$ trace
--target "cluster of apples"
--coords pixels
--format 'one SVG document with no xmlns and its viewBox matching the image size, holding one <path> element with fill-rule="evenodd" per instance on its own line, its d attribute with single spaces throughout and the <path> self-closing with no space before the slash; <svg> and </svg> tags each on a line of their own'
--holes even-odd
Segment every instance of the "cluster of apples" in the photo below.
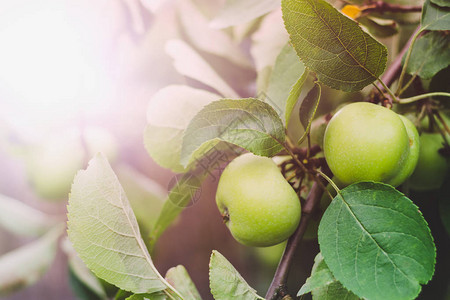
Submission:
<svg viewBox="0 0 450 300">
<path fill-rule="evenodd" d="M 358 102 L 347 105 L 338 111 L 329 122 L 324 135 L 324 152 L 326 160 L 336 179 L 345 185 L 361 181 L 376 181 L 398 186 L 410 177 L 415 189 L 426 190 L 440 188 L 448 170 L 448 162 L 437 150 L 442 147 L 442 139 L 438 133 L 424 133 L 420 136 L 414 124 L 407 118 L 379 105 L 362 102 Z M 248 246 L 266 247 L 280 243 L 292 235 L 299 223 L 301 214 L 301 207 L 299 199 L 293 188 L 286 180 L 273 160 L 247 153 L 233 160 L 225 169 L 220 179 L 216 195 L 216 202 L 225 222 L 234 238 L 239 242 Z"/>
</svg>

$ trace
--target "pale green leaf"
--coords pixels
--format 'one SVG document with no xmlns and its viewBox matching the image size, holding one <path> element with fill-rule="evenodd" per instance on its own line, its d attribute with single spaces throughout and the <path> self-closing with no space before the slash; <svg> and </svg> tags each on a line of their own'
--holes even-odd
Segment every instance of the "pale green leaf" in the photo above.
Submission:
<svg viewBox="0 0 450 300">
<path fill-rule="evenodd" d="M 228 97 L 238 97 L 237 94 L 211 66 L 211 65 L 202 58 L 195 50 L 182 40 L 174 39 L 167 42 L 166 47 L 166 51 L 174 60 L 174 65 L 177 71 L 181 74 L 199 81 L 213 88 L 223 96 Z"/>
<path fill-rule="evenodd" d="M 167 272 L 165 277 L 167 281 L 179 291 L 183 296 L 185 300 L 200 300 L 202 299 L 195 285 L 189 275 L 186 269 L 182 265 L 178 265 L 178 266 L 170 268 Z"/>
<path fill-rule="evenodd" d="M 144 134 L 144 140 L 145 146 L 149 154 L 158 164 L 175 172 L 185 172 L 186 170 L 180 163 L 180 154 L 184 132 L 192 118 L 207 104 L 220 98 L 218 95 L 210 92 L 181 85 L 170 85 L 156 92 L 150 100 L 147 111 L 147 117 L 148 125 Z"/>
<path fill-rule="evenodd" d="M 439 6 L 446 7 L 450 7 L 450 1 L 446 0 L 431 0 L 431 2 Z"/>
<path fill-rule="evenodd" d="M 321 81 L 333 88 L 348 91 L 355 91 L 360 90 L 378 78 L 383 72 L 386 64 L 387 54 L 386 48 L 366 33 L 352 20 L 342 14 L 324 0 L 282 0 L 283 16 L 286 28 L 290 35 L 291 41 L 298 55 L 303 61 L 306 66 L 316 73 Z"/>
<path fill-rule="evenodd" d="M 118 178 L 121 183 L 128 198 L 141 229 L 144 228 L 143 232 L 146 236 L 150 233 L 163 206 L 168 193 L 166 189 L 159 184 L 132 167 L 126 164 L 122 164 L 115 168 Z"/>
<path fill-rule="evenodd" d="M 0 226 L 17 235 L 26 236 L 37 237 L 45 233 L 59 222 L 56 217 L 53 217 L 31 207 L 18 200 L 0 194 Z"/>
<path fill-rule="evenodd" d="M 209 275 L 211 292 L 215 300 L 222 300 L 237 299 L 244 300 L 265 299 L 257 295 L 256 291 L 248 285 L 248 284 L 244 279 L 228 260 L 221 254 L 213 249 L 209 265 Z"/>
<path fill-rule="evenodd" d="M 324 214 L 319 227 L 319 242 L 321 251 L 326 263 L 335 277 L 345 287 L 360 297 L 371 299 L 413 299 L 418 295 L 421 289 L 421 284 L 427 283 L 433 275 L 436 256 L 436 251 L 430 231 L 427 224 L 417 207 L 406 197 L 394 188 L 381 183 L 361 182 L 349 186 L 342 190 L 334 199 Z"/>
<path fill-rule="evenodd" d="M 158 293 L 146 294 L 136 294 L 126 298 L 126 300 L 167 300 L 171 299 L 167 297 L 167 295 L 161 292 L 156 292 Z"/>
<path fill-rule="evenodd" d="M 373 17 L 365 16 L 357 18 L 358 22 L 364 26 L 371 34 L 377 37 L 384 38 L 392 36 L 398 33 L 398 27 L 396 23 L 392 20 L 385 20 Z"/>
<path fill-rule="evenodd" d="M 68 257 L 69 271 L 70 269 L 71 274 L 77 282 L 77 284 L 81 285 L 83 290 L 87 289 L 88 290 L 96 295 L 100 299 L 108 299 L 105 291 L 97 277 L 90 271 L 77 254 L 71 244 L 69 240 L 65 238 L 62 244 L 62 248 Z"/>
<path fill-rule="evenodd" d="M 426 0 L 423 9 L 422 13 L 421 26 L 421 30 L 450 30 L 450 7 L 441 7 L 437 5 L 429 2 L 431 0 Z"/>
<path fill-rule="evenodd" d="M 64 226 L 61 224 L 55 227 L 39 239 L 29 244 L 14 250 L 0 257 L 0 296 L 5 295 L 33 284 L 43 276 L 51 266 L 55 257 L 58 246 L 58 237 L 63 233 Z"/>
<path fill-rule="evenodd" d="M 320 252 L 316 257 L 311 274 L 311 276 L 307 279 L 305 283 L 301 288 L 297 295 L 298 296 L 311 292 L 313 299 L 322 300 L 338 300 L 342 299 L 353 300 L 357 300 L 360 298 L 355 295 L 343 287 L 340 282 L 336 280 L 323 259 L 323 258 Z"/>
<path fill-rule="evenodd" d="M 265 101 L 273 107 L 280 117 L 285 125 L 287 125 L 292 111 L 296 103 L 302 87 L 307 75 L 303 76 L 307 72 L 303 64 L 299 59 L 291 45 L 287 44 L 280 53 L 277 58 L 272 72 L 270 78 Z"/>
<path fill-rule="evenodd" d="M 211 26 L 215 28 L 224 28 L 248 22 L 265 14 L 279 7 L 280 5 L 280 0 L 226 0 L 225 4 L 223 8 L 219 13 L 211 22 Z"/>
<path fill-rule="evenodd" d="M 195 151 L 203 145 L 212 141 L 224 141 L 241 147 L 258 155 L 265 156 L 273 156 L 283 149 L 282 143 L 284 143 L 285 135 L 283 123 L 274 110 L 270 105 L 257 99 L 250 98 L 237 100 L 225 99 L 213 102 L 202 109 L 192 120 L 185 133 L 181 154 L 181 160 L 182 164 L 186 165 L 190 162 Z"/>
<path fill-rule="evenodd" d="M 238 65 L 247 68 L 251 68 L 252 66 L 248 58 L 239 47 L 225 31 L 211 28 L 209 24 L 209 20 L 204 16 L 192 2 L 192 0 L 179 1 L 177 7 L 179 16 L 183 31 L 194 46 L 203 51 L 217 55 L 226 58 Z"/>
<path fill-rule="evenodd" d="M 411 74 L 418 74 L 421 78 L 428 79 L 432 78 L 436 73 L 450 65 L 450 50 L 449 52 L 450 39 L 449 35 L 439 31 L 432 31 L 423 36 L 416 41 L 412 50 L 409 62 L 407 66 L 407 72 Z"/>
<path fill-rule="evenodd" d="M 136 293 L 151 293 L 165 290 L 170 286 L 158 272 L 154 266 L 140 233 L 137 221 L 123 189 L 105 157 L 98 153 L 90 162 L 87 170 L 79 171 L 75 178 L 70 195 L 68 209 L 68 235 L 76 251 L 87 266 L 97 276 L 117 286 L 122 289 Z"/>
</svg>

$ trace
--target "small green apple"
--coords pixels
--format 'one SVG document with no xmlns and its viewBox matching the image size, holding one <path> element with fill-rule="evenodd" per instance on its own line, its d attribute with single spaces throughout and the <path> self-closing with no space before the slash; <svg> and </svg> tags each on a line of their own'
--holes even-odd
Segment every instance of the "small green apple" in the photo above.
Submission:
<svg viewBox="0 0 450 300">
<path fill-rule="evenodd" d="M 399 171 L 396 176 L 386 183 L 388 183 L 393 186 L 397 186 L 401 184 L 408 178 L 411 176 L 418 162 L 419 156 L 420 143 L 419 134 L 414 124 L 407 118 L 402 115 L 399 115 L 404 124 L 409 138 L 409 142 L 410 146 L 409 153 L 403 167 Z"/>
<path fill-rule="evenodd" d="M 262 157 L 247 153 L 236 158 L 226 167 L 220 178 L 216 195 L 216 202 L 225 222 L 234 238 L 243 245 L 265 247 L 275 245 L 287 239 L 296 229 L 300 221 L 301 209 L 299 198 L 294 190 L 285 179 L 276 165 L 270 158 Z"/>
<path fill-rule="evenodd" d="M 417 149 L 417 136 L 412 124 L 408 123 L 396 113 L 384 107 L 365 102 L 356 102 L 348 105 L 339 110 L 330 121 L 325 132 L 324 143 L 324 151 L 327 162 L 334 175 L 345 185 L 360 181 L 369 180 L 391 184 L 399 185 L 406 179 L 410 170 L 414 168 L 416 159 L 408 156 Z"/>
<path fill-rule="evenodd" d="M 421 191 L 435 190 L 440 188 L 444 181 L 446 175 L 448 175 L 449 167 L 447 159 L 437 151 L 444 146 L 442 146 L 442 136 L 438 133 L 423 133 L 420 137 L 420 153 L 417 165 L 409 180 L 410 188 L 414 190 Z"/>
<path fill-rule="evenodd" d="M 83 168 L 84 152 L 78 132 L 69 131 L 64 133 L 49 137 L 29 149 L 29 153 L 26 157 L 26 167 L 28 178 L 37 195 L 45 199 L 52 200 L 62 200 L 67 199 L 70 189 L 72 183 L 77 171 Z"/>
</svg>

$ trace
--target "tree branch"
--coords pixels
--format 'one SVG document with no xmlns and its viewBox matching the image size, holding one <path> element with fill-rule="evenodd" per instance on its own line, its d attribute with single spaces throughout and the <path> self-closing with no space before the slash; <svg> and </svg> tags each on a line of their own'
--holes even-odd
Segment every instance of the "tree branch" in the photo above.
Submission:
<svg viewBox="0 0 450 300">
<path fill-rule="evenodd" d="M 395 59 L 389 66 L 386 71 L 381 77 L 381 82 L 382 80 L 385 84 L 385 85 L 389 87 L 397 78 L 400 75 L 402 67 L 402 59 L 405 54 L 408 50 L 413 38 L 417 32 L 419 29 L 420 31 L 420 25 L 419 25 L 409 39 Z M 376 84 L 381 91 L 385 91 L 384 87 L 378 82 Z M 392 99 L 387 99 L 392 106 Z M 376 88 L 375 90 L 371 93 L 376 92 Z"/>
<path fill-rule="evenodd" d="M 312 186 L 310 192 L 302 209 L 302 214 L 299 226 L 294 233 L 288 240 L 285 250 L 278 266 L 271 284 L 266 294 L 266 299 L 276 299 L 278 292 L 285 286 L 294 255 L 301 241 L 306 230 L 311 216 L 318 206 L 324 191 L 321 187 L 327 184 L 326 180 L 321 177 L 316 179 L 321 182 L 315 182 Z M 331 172 L 327 167 L 323 172 L 331 176 Z"/>
<path fill-rule="evenodd" d="M 422 6 L 414 6 L 404 5 L 392 4 L 382 1 L 377 1 L 371 4 L 364 7 L 362 11 L 365 13 L 372 12 L 380 13 L 387 12 L 400 12 L 404 13 L 413 12 L 421 12 L 422 10 Z"/>
</svg>

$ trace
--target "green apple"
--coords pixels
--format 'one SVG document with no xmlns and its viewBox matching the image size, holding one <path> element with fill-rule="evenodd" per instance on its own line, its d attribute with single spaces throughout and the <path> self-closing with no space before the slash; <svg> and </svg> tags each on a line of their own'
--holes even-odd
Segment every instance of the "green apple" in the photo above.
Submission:
<svg viewBox="0 0 450 300">
<path fill-rule="evenodd" d="M 446 175 L 448 175 L 449 167 L 447 159 L 437 151 L 443 147 L 443 143 L 442 136 L 438 133 L 423 133 L 420 137 L 420 153 L 418 162 L 413 174 L 411 176 L 409 180 L 411 190 L 424 191 L 439 189 L 443 183 Z"/>
<path fill-rule="evenodd" d="M 391 184 L 393 186 L 397 186 L 403 183 L 407 179 L 411 176 L 415 169 L 418 162 L 419 156 L 420 143 L 419 134 L 414 124 L 407 118 L 401 115 L 399 115 L 405 126 L 405 128 L 409 137 L 409 145 L 410 143 L 409 155 L 408 155 L 404 165 L 400 170 L 396 176 L 387 183 Z"/>
<path fill-rule="evenodd" d="M 399 185 L 407 178 L 417 161 L 414 157 L 418 147 L 416 131 L 411 124 L 394 112 L 381 106 L 365 102 L 356 102 L 348 105 L 339 110 L 330 121 L 325 132 L 324 143 L 324 154 L 331 171 L 345 185 L 360 181 L 368 180 L 387 183 L 393 185 Z"/>
<path fill-rule="evenodd" d="M 30 148 L 29 154 L 26 158 L 26 166 L 28 178 L 37 195 L 45 199 L 52 200 L 62 200 L 67 199 L 74 177 L 78 171 L 83 167 L 84 153 L 80 138 L 79 133 L 70 131 L 59 135 L 51 136 L 44 140 L 42 140 L 40 144 Z"/>
<path fill-rule="evenodd" d="M 270 158 L 262 157 L 247 153 L 236 158 L 226 167 L 220 178 L 216 195 L 216 202 L 225 222 L 234 238 L 243 245 L 265 247 L 275 245 L 287 239 L 296 229 L 300 221 L 301 209 L 299 198 L 294 190 L 282 175 L 276 164 Z"/>
</svg>

